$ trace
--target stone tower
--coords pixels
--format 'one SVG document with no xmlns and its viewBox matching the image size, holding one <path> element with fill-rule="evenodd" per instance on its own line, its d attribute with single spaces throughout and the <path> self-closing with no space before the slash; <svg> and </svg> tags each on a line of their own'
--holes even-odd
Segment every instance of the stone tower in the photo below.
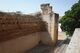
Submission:
<svg viewBox="0 0 80 53">
<path fill-rule="evenodd" d="M 52 39 L 50 40 L 46 43 L 53 45 L 57 42 L 58 36 L 58 19 L 59 15 L 58 14 L 53 12 L 52 10 L 52 6 L 49 5 L 51 4 L 46 3 L 48 4 L 42 4 L 41 6 L 42 14 L 41 12 L 42 16 L 43 22 L 44 20 L 47 24 L 46 23 L 48 33 L 50 34 L 49 37 L 51 38 L 46 38 L 49 36 L 47 36 L 43 38 Z"/>
</svg>

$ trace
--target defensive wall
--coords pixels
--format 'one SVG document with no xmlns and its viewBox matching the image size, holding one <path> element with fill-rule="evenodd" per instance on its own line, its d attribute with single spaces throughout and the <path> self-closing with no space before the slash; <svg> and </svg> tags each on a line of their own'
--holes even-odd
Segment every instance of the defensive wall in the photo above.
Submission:
<svg viewBox="0 0 80 53">
<path fill-rule="evenodd" d="M 52 11 L 52 6 L 51 8 L 50 4 L 43 4 L 41 5 L 41 9 L 42 11 L 38 14 L 32 15 L 28 15 L 16 13 L 2 12 L 0 12 L 0 53 L 22 53 L 34 47 L 39 44 L 40 41 L 45 44 L 50 45 L 55 45 L 57 41 L 58 37 L 58 17 L 60 16 Z"/>
</svg>

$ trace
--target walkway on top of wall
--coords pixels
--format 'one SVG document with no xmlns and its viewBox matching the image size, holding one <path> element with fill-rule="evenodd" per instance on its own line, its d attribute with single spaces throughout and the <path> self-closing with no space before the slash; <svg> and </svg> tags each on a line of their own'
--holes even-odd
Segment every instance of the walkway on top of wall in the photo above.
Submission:
<svg viewBox="0 0 80 53">
<path fill-rule="evenodd" d="M 78 29 L 75 29 L 74 33 L 69 44 L 65 53 L 80 53 L 80 28 L 76 28 Z"/>
</svg>

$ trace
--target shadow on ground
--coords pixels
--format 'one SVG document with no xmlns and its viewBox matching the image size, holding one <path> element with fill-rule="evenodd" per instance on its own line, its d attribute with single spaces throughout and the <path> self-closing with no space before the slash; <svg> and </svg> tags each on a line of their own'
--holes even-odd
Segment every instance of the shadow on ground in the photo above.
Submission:
<svg viewBox="0 0 80 53">
<path fill-rule="evenodd" d="M 68 45 L 70 41 L 70 39 L 65 39 L 67 40 L 58 40 L 57 44 L 55 46 L 51 46 L 40 43 L 40 44 L 28 51 L 24 52 L 25 53 L 54 53 L 55 49 L 59 48 L 60 49 L 59 47 L 63 47 L 61 46 L 65 44 Z M 57 53 L 57 52 L 56 51 L 56 53 Z"/>
<path fill-rule="evenodd" d="M 55 49 L 54 48 L 54 46 L 45 45 L 41 43 L 32 49 L 28 51 L 24 52 L 25 53 L 51 53 L 51 50 Z"/>
</svg>

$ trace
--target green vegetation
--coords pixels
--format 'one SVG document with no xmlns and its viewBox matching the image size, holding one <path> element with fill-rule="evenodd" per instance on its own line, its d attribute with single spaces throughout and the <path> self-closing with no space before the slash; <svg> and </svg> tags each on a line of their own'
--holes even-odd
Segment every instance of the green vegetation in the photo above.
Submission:
<svg viewBox="0 0 80 53">
<path fill-rule="evenodd" d="M 77 2 L 79 3 L 75 3 L 71 8 L 71 10 L 66 11 L 65 14 L 60 20 L 62 30 L 66 32 L 66 34 L 69 34 L 67 35 L 72 36 L 73 32 L 74 32 L 75 28 L 80 28 L 80 0 Z"/>
</svg>

